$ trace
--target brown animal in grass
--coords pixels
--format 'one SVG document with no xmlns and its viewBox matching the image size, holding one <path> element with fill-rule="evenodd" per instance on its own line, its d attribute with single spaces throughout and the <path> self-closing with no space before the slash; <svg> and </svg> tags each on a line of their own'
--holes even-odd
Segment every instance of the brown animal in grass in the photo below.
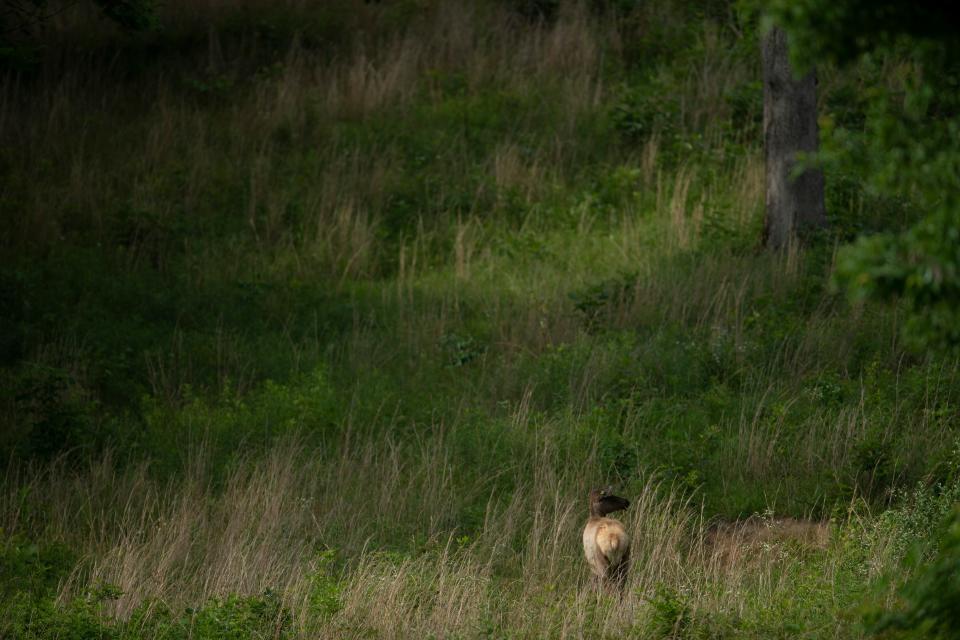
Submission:
<svg viewBox="0 0 960 640">
<path fill-rule="evenodd" d="M 585 557 L 594 575 L 602 585 L 614 584 L 622 590 L 626 579 L 630 552 L 630 538 L 623 524 L 617 520 L 606 516 L 610 513 L 625 509 L 630 505 L 630 501 L 600 489 L 593 489 L 589 495 L 590 516 L 583 531 L 583 541 Z"/>
</svg>

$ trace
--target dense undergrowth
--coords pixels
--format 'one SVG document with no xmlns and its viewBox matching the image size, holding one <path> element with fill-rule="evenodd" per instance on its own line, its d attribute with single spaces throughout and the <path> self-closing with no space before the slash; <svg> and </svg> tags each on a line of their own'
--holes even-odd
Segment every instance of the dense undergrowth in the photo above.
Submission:
<svg viewBox="0 0 960 640">
<path fill-rule="evenodd" d="M 0 636 L 31 638 L 444 637 L 829 637 L 908 632 L 926 619 L 909 604 L 950 570 L 953 530 L 937 552 L 937 531 L 959 494 L 958 362 L 902 348 L 897 307 L 851 306 L 829 286 L 836 248 L 861 233 L 899 228 L 916 218 L 913 203 L 871 196 L 854 175 L 828 175 L 831 230 L 780 256 L 759 249 L 762 209 L 761 100 L 755 23 L 728 3 L 383 2 L 273 3 L 249 1 L 234 6 L 166 4 L 159 31 L 124 36 L 77 10 L 56 18 L 37 52 L 24 45 L 2 80 L 0 410 L 4 481 L 0 511 Z M 633 501 L 634 563 L 627 595 L 619 601 L 592 590 L 577 550 L 587 488 L 612 481 Z M 890 60 L 849 71 L 821 70 L 822 123 L 856 128 L 863 116 L 858 94 L 877 83 L 902 83 L 907 63 Z M 717 523 L 752 516 L 760 531 L 779 532 L 786 519 L 821 532 L 816 542 L 777 534 L 717 543 Z"/>
</svg>

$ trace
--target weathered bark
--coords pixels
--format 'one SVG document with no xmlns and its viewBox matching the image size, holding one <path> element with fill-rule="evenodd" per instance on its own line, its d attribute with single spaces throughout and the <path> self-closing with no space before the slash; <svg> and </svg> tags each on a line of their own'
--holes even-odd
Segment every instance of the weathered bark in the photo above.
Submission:
<svg viewBox="0 0 960 640">
<path fill-rule="evenodd" d="M 765 35 L 762 44 L 764 99 L 764 135 L 766 170 L 766 217 L 764 239 L 767 246 L 774 249 L 784 248 L 798 235 L 827 224 L 824 200 L 824 179 L 821 171 L 809 168 L 796 177 L 792 175 L 798 152 L 811 153 L 818 151 L 818 131 L 816 105 L 816 79 L 814 71 L 797 80 L 789 61 L 786 34 L 781 28 L 773 28 Z"/>
</svg>

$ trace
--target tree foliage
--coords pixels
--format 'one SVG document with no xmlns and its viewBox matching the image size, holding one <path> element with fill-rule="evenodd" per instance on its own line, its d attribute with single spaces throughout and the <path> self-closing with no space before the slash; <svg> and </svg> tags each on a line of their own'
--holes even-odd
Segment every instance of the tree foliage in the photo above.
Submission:
<svg viewBox="0 0 960 640">
<path fill-rule="evenodd" d="M 960 34 L 947 6 L 931 2 L 870 2 L 866 0 L 776 0 L 771 7 L 771 17 L 790 32 L 793 59 L 801 66 L 827 60 L 842 64 L 882 65 L 892 60 L 909 60 L 908 71 L 900 82 L 871 87 L 867 95 L 867 117 L 861 128 L 828 127 L 823 161 L 860 176 L 867 190 L 882 195 L 906 197 L 916 202 L 925 215 L 910 228 L 863 237 L 840 253 L 836 281 L 847 288 L 852 298 L 900 299 L 909 313 L 904 328 L 907 341 L 918 349 L 934 348 L 951 350 L 960 348 L 960 193 L 957 189 L 960 164 Z"/>
<path fill-rule="evenodd" d="M 910 560 L 918 569 L 915 575 L 899 588 L 897 606 L 891 610 L 880 609 L 868 612 L 867 621 L 868 632 L 887 638 L 904 638 L 948 639 L 956 638 L 960 628 L 960 506 L 944 522 L 937 551 L 933 558 L 924 561 L 916 549 Z"/>
<path fill-rule="evenodd" d="M 6 38 L 17 32 L 27 32 L 43 25 L 54 16 L 72 8 L 77 2 L 52 2 L 48 0 L 6 0 L 3 10 L 0 14 L 0 37 Z M 156 0 L 92 0 L 104 16 L 125 29 L 136 31 L 146 30 L 156 23 Z"/>
</svg>

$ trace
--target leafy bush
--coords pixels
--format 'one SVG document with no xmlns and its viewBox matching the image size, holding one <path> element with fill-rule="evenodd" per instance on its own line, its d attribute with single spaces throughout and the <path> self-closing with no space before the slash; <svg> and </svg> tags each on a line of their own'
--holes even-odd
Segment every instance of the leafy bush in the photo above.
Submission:
<svg viewBox="0 0 960 640">
<path fill-rule="evenodd" d="M 35 543 L 15 535 L 0 543 L 0 602 L 15 594 L 24 594 L 37 597 L 53 594 L 60 580 L 72 570 L 77 560 L 76 555 L 69 547 L 61 543 Z"/>
<path fill-rule="evenodd" d="M 282 607 L 278 594 L 268 589 L 260 596 L 245 597 L 230 595 L 223 599 L 214 599 L 196 611 L 188 609 L 182 617 L 171 625 L 171 630 L 176 629 L 182 638 L 198 638 L 206 640 L 279 640 L 285 636 L 290 623 L 290 614 Z M 177 635 L 166 633 L 168 637 Z"/>
<path fill-rule="evenodd" d="M 584 317 L 587 327 L 593 329 L 603 326 L 606 315 L 616 310 L 618 306 L 628 304 L 632 299 L 636 289 L 637 277 L 636 273 L 624 273 L 619 275 L 571 292 L 568 295 L 576 310 Z"/>
<path fill-rule="evenodd" d="M 960 638 L 960 506 L 957 506 L 942 524 L 938 547 L 934 556 L 928 561 L 922 561 L 923 553 L 915 552 L 912 561 L 915 572 L 898 591 L 898 603 L 888 611 L 874 610 L 867 615 L 867 628 L 873 635 L 884 638 L 920 638 L 942 640 Z"/>
<path fill-rule="evenodd" d="M 0 625 L 0 631 L 7 631 L 20 640 L 112 640 L 122 638 L 121 625 L 104 616 L 103 609 L 106 602 L 117 599 L 122 593 L 113 585 L 102 585 L 91 589 L 83 595 L 73 599 L 61 607 L 52 596 L 34 598 L 24 593 L 17 594 L 7 606 L 7 619 L 5 627 Z"/>
<path fill-rule="evenodd" d="M 560 0 L 508 0 L 506 3 L 510 8 L 525 18 L 532 21 L 549 21 L 555 19 L 558 10 L 560 6 Z"/>
<path fill-rule="evenodd" d="M 659 637 L 684 637 L 684 633 L 691 623 L 691 606 L 686 597 L 674 589 L 660 583 L 656 589 L 655 594 L 649 600 L 652 610 L 652 624 L 655 634 Z"/>
<path fill-rule="evenodd" d="M 333 387 L 325 368 L 319 368 L 288 385 L 267 380 L 259 390 L 244 396 L 229 392 L 214 400 L 201 397 L 186 388 L 183 407 L 168 407 L 148 397 L 143 400 L 144 429 L 139 436 L 139 445 L 160 460 L 164 459 L 173 464 L 183 460 L 168 457 L 180 455 L 176 443 L 187 433 L 204 434 L 219 461 L 240 450 L 241 446 L 262 448 L 281 436 L 295 434 L 319 440 L 331 435 L 333 427 L 339 423 Z"/>
<path fill-rule="evenodd" d="M 635 143 L 645 141 L 655 135 L 670 143 L 677 135 L 680 124 L 680 106 L 676 92 L 671 92 L 656 82 L 651 85 L 626 85 L 622 87 L 619 101 L 613 105 L 612 120 L 617 130 L 628 142 Z"/>
<path fill-rule="evenodd" d="M 245 596 L 231 595 L 211 600 L 198 609 L 188 609 L 176 614 L 161 602 L 143 602 L 126 621 L 110 617 L 104 610 L 106 603 L 122 596 L 120 590 L 111 585 L 101 585 L 61 606 L 51 597 L 33 598 L 22 592 L 6 605 L 7 620 L 0 622 L 0 634 L 8 633 L 19 640 L 121 640 L 149 637 L 167 640 L 279 640 L 286 637 L 291 623 L 291 616 L 282 605 L 276 592 L 268 590 L 259 596 Z"/>
<path fill-rule="evenodd" d="M 441 336 L 439 343 L 444 355 L 447 366 L 456 367 L 464 366 L 483 355 L 487 348 L 471 335 L 462 335 L 455 333 L 448 333 Z"/>
<path fill-rule="evenodd" d="M 20 418 L 17 430 L 21 432 L 21 455 L 48 460 L 63 453 L 96 447 L 102 434 L 98 433 L 95 415 L 98 408 L 96 403 L 70 372 L 54 366 L 33 365 L 22 369 L 16 380 L 15 405 L 17 414 Z"/>
<path fill-rule="evenodd" d="M 838 281 L 848 287 L 854 299 L 859 300 L 870 297 L 901 298 L 910 314 L 904 326 L 905 337 L 914 348 L 921 351 L 928 348 L 960 349 L 960 240 L 960 215 L 955 211 L 944 211 L 927 217 L 908 232 L 899 236 L 884 234 L 863 237 L 841 253 L 838 263 Z"/>
<path fill-rule="evenodd" d="M 950 515 L 952 509 L 960 503 L 960 481 L 955 480 L 947 484 L 939 483 L 929 487 L 919 482 L 910 493 L 900 489 L 895 497 L 901 505 L 896 509 L 885 511 L 877 524 L 882 529 L 893 532 L 893 548 L 895 557 L 905 558 L 911 551 L 924 561 L 929 560 L 937 549 L 937 540 L 936 533 L 942 529 L 942 524 Z"/>
<path fill-rule="evenodd" d="M 318 554 L 315 563 L 315 567 L 311 577 L 311 586 L 309 596 L 309 605 L 311 612 L 322 622 L 327 620 L 342 609 L 342 586 L 340 582 L 333 574 L 333 566 L 335 559 L 335 551 L 327 549 Z"/>
</svg>

